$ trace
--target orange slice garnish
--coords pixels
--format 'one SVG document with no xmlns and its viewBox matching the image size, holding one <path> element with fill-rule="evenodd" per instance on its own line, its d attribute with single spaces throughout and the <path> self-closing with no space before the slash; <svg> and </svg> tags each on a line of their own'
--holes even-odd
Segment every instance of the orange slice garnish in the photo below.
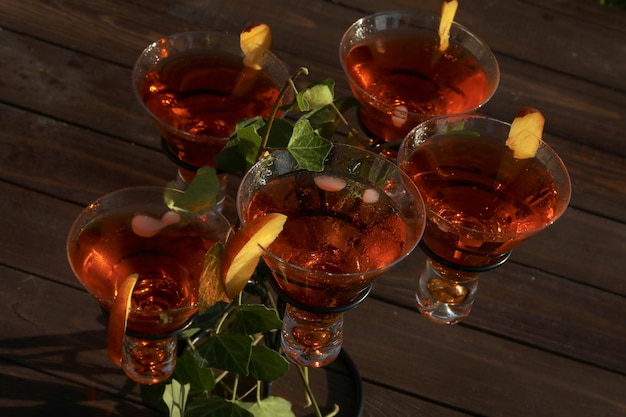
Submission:
<svg viewBox="0 0 626 417">
<path fill-rule="evenodd" d="M 231 298 L 237 297 L 253 274 L 258 264 L 263 251 L 261 247 L 266 248 L 278 237 L 283 228 L 288 216 L 278 213 L 268 213 L 251 221 L 233 235 L 226 243 L 222 254 L 220 271 L 226 294 Z"/>
<path fill-rule="evenodd" d="M 123 341 L 126 331 L 127 323 L 131 307 L 132 294 L 139 275 L 135 273 L 130 275 L 124 279 L 119 287 L 111 308 L 108 325 L 107 344 L 109 358 L 115 365 L 120 366 L 121 362 L 123 347 Z"/>
</svg>

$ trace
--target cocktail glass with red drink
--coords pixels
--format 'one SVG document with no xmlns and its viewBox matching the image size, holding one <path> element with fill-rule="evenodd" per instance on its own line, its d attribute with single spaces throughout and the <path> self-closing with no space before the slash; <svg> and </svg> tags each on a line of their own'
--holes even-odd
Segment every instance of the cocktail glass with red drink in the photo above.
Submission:
<svg viewBox="0 0 626 417">
<path fill-rule="evenodd" d="M 439 49 L 440 40 L 438 34 L 439 16 L 431 13 L 418 11 L 391 11 L 374 14 L 357 20 L 345 33 L 340 43 L 340 59 L 353 94 L 360 103 L 359 121 L 364 131 L 370 135 L 374 144 L 385 149 L 394 143 L 396 147 L 414 126 L 435 116 L 473 112 L 485 104 L 495 92 L 499 83 L 500 73 L 495 56 L 487 45 L 462 25 L 452 22 L 449 47 L 442 53 Z"/>
<path fill-rule="evenodd" d="M 134 187 L 113 192 L 102 197 L 87 206 L 76 219 L 68 235 L 67 250 L 69 262 L 78 279 L 92 296 L 99 302 L 105 311 L 110 312 L 123 281 L 132 274 L 139 274 L 133 290 L 124 341 L 121 365 L 127 375 L 135 381 L 144 384 L 153 384 L 167 379 L 175 368 L 177 335 L 180 330 L 190 323 L 198 308 L 199 279 L 203 269 L 205 254 L 217 242 L 225 242 L 231 231 L 231 225 L 221 213 L 213 210 L 198 214 L 171 207 L 168 198 L 182 191 L 158 187 Z"/>
<path fill-rule="evenodd" d="M 279 91 L 289 77 L 287 70 L 281 61 L 271 52 L 266 52 L 260 70 L 245 66 L 238 37 L 208 30 L 175 34 L 161 39 L 149 45 L 140 55 L 134 67 L 132 78 L 135 95 L 160 132 L 164 151 L 179 168 L 178 177 L 181 188 L 190 182 L 199 168 L 208 165 L 215 167 L 214 157 L 222 150 L 239 120 L 259 116 L 268 117 L 279 95 Z M 289 99 L 290 89 L 284 99 Z"/>
<path fill-rule="evenodd" d="M 380 155 L 351 146 L 335 144 L 325 162 L 323 172 L 314 172 L 300 168 L 288 151 L 275 151 L 254 165 L 243 179 L 238 192 L 237 205 L 241 221 L 245 223 L 265 214 L 275 212 L 285 214 L 287 219 L 283 230 L 275 241 L 264 250 L 263 259 L 272 271 L 274 286 L 287 305 L 283 320 L 282 349 L 294 362 L 311 367 L 325 366 L 339 354 L 341 347 L 344 312 L 354 307 L 367 296 L 370 286 L 376 278 L 402 260 L 416 247 L 424 229 L 424 205 L 418 190 L 407 176 L 392 162 Z"/>
<path fill-rule="evenodd" d="M 451 324 L 461 321 L 469 315 L 477 290 L 479 273 L 493 269 L 505 262 L 514 248 L 528 238 L 538 233 L 553 223 L 564 213 L 570 200 L 571 188 L 568 172 L 562 161 L 552 148 L 542 141 L 534 158 L 517 159 L 505 144 L 511 124 L 491 118 L 475 115 L 437 117 L 419 125 L 408 134 L 399 149 L 398 164 L 413 180 L 423 196 L 427 210 L 426 228 L 420 246 L 428 257 L 416 291 L 416 300 L 421 313 L 435 322 Z"/>
</svg>

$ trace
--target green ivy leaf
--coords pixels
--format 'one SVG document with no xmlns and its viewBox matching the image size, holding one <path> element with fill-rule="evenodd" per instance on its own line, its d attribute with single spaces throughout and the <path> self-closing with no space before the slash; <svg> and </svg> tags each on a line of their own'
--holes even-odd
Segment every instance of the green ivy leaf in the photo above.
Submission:
<svg viewBox="0 0 626 417">
<path fill-rule="evenodd" d="M 187 188 L 184 193 L 172 192 L 166 191 L 165 199 L 169 207 L 173 209 L 179 209 L 195 213 L 201 213 L 212 208 L 215 204 L 220 185 L 215 168 L 208 166 L 204 166 L 198 170 L 194 178 Z"/>
<path fill-rule="evenodd" d="M 239 152 L 245 161 L 247 169 L 253 165 L 257 160 L 262 141 L 262 137 L 254 126 L 249 126 L 237 132 L 240 142 L 238 149 Z"/>
<path fill-rule="evenodd" d="M 216 368 L 245 376 L 249 375 L 249 364 L 251 353 L 252 340 L 248 335 L 225 333 L 221 333 L 211 337 L 197 349 L 199 353 L 206 361 L 205 366 Z"/>
<path fill-rule="evenodd" d="M 270 148 L 286 148 L 288 145 L 290 140 L 293 133 L 293 127 L 289 121 L 282 119 L 275 119 L 271 127 L 270 136 L 269 134 L 267 145 Z M 265 131 L 267 124 L 261 128 L 260 133 L 262 137 L 265 133 Z"/>
<path fill-rule="evenodd" d="M 329 104 L 312 111 L 302 116 L 310 121 L 312 127 L 324 138 L 331 138 L 335 133 L 342 119 L 341 115 L 351 108 L 359 105 L 358 101 L 352 97 L 347 97 L 335 101 L 333 105 Z"/>
<path fill-rule="evenodd" d="M 245 173 L 249 168 L 248 159 L 248 155 L 256 154 L 263 139 L 258 132 L 261 127 L 265 125 L 265 120 L 259 116 L 257 117 L 240 120 L 236 125 L 235 131 L 221 152 L 216 155 L 214 159 L 215 163 L 223 170 L 230 173 L 239 174 Z"/>
<path fill-rule="evenodd" d="M 187 406 L 185 417 L 255 417 L 255 415 L 241 406 L 241 404 L 228 401 L 222 397 L 212 396 L 193 403 Z"/>
<path fill-rule="evenodd" d="M 166 385 L 162 397 L 169 410 L 169 417 L 182 417 L 186 415 L 185 410 L 187 399 L 190 389 L 190 384 L 182 384 L 174 379 L 171 383 Z"/>
<path fill-rule="evenodd" d="M 280 353 L 263 345 L 258 345 L 256 346 L 252 346 L 251 358 L 249 367 L 250 373 L 255 379 L 266 382 L 277 380 L 286 374 L 289 368 L 289 363 Z"/>
<path fill-rule="evenodd" d="M 260 117 L 250 119 L 246 119 L 246 123 L 239 123 L 236 130 L 220 153 L 215 158 L 217 165 L 223 170 L 230 173 L 244 175 L 257 160 L 259 152 L 267 126 L 266 121 Z M 281 119 L 275 119 L 271 128 L 270 134 L 266 146 L 269 148 L 286 148 L 293 132 L 293 126 L 285 120 Z"/>
<path fill-rule="evenodd" d="M 220 152 L 214 158 L 215 163 L 224 171 L 229 173 L 241 175 L 246 172 L 246 160 L 239 152 L 239 138 L 231 138 Z"/>
<path fill-rule="evenodd" d="M 216 325 L 223 315 L 230 304 L 222 301 L 220 301 L 202 313 L 197 315 L 194 319 L 192 330 L 196 330 L 188 334 L 192 336 L 197 332 L 198 328 L 203 329 L 214 329 Z M 187 331 L 183 332 L 183 337 L 187 336 Z"/>
<path fill-rule="evenodd" d="M 201 362 L 192 355 L 189 351 L 185 351 L 181 357 L 177 359 L 177 363 L 174 373 L 174 378 L 182 384 L 189 385 L 194 388 L 206 391 L 212 390 L 215 386 L 215 376 L 213 370 L 203 366 Z"/>
<path fill-rule="evenodd" d="M 309 111 L 317 109 L 332 103 L 334 99 L 334 81 L 328 77 L 327 79 L 309 84 L 306 88 L 297 94 L 295 99 L 297 107 L 293 110 L 305 111 Z"/>
<path fill-rule="evenodd" d="M 270 396 L 258 402 L 237 402 L 241 407 L 245 408 L 256 417 L 296 417 L 292 410 L 290 402 L 279 397 Z"/>
<path fill-rule="evenodd" d="M 300 166 L 305 169 L 318 172 L 322 171 L 324 167 L 324 162 L 329 153 L 332 148 L 332 143 L 328 140 L 320 136 L 312 127 L 310 123 L 307 119 L 300 119 L 295 123 L 292 137 L 288 146 L 288 150 Z"/>
<path fill-rule="evenodd" d="M 278 317 L 277 312 L 261 304 L 249 304 L 240 306 L 231 313 L 228 318 L 227 325 L 230 332 L 252 335 L 257 333 L 261 333 L 282 328 L 282 322 Z"/>
<path fill-rule="evenodd" d="M 256 130 L 260 130 L 264 126 L 266 122 L 264 118 L 260 116 L 256 116 L 251 118 L 243 119 L 237 122 L 236 125 L 235 133 L 240 130 L 244 129 L 251 126 Z"/>
</svg>

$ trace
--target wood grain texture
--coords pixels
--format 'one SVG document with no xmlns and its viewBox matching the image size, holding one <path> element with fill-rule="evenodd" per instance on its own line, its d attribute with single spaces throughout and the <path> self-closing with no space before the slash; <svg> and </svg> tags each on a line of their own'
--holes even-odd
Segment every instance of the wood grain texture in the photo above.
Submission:
<svg viewBox="0 0 626 417">
<path fill-rule="evenodd" d="M 456 19 L 486 41 L 495 52 L 501 69 L 500 88 L 481 113 L 510 121 L 520 107 L 532 104 L 546 115 L 546 140 L 558 151 L 571 173 L 573 191 L 570 208 L 556 224 L 519 247 L 506 265 L 482 276 L 478 297 L 469 320 L 452 327 L 434 325 L 420 316 L 414 305 L 414 286 L 425 258 L 419 250 L 376 282 L 371 298 L 346 315 L 345 347 L 360 370 L 365 394 L 364 417 L 432 415 L 447 416 L 569 416 L 614 417 L 626 415 L 626 285 L 622 276 L 626 266 L 626 142 L 623 135 L 626 111 L 626 14 L 582 0 L 476 0 L 462 2 Z M 165 35 L 186 30 L 211 29 L 236 33 L 252 21 L 266 21 L 274 31 L 274 49 L 292 71 L 302 66 L 310 68 L 310 79 L 334 78 L 338 97 L 350 93 L 338 58 L 338 44 L 345 29 L 356 19 L 374 11 L 414 8 L 438 13 L 441 0 L 359 0 L 294 2 L 290 0 L 92 0 L 25 1 L 2 0 L 0 8 L 0 210 L 0 416 L 60 414 L 94 416 L 125 415 L 150 416 L 163 414 L 147 406 L 140 390 L 106 359 L 105 330 L 98 305 L 76 281 L 66 260 L 65 239 L 75 216 L 91 200 L 114 189 L 141 184 L 164 184 L 173 178 L 176 169 L 161 152 L 158 133 L 132 94 L 130 76 L 136 57 L 149 43 Z M 347 381 L 338 375 L 333 389 L 320 382 L 321 395 L 339 399 Z M 288 392 L 296 387 L 286 380 Z"/>
</svg>

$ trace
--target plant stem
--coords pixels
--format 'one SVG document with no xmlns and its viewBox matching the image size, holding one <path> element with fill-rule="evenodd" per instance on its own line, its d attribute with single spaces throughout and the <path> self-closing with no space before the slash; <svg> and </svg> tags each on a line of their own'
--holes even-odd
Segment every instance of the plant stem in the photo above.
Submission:
<svg viewBox="0 0 626 417">
<path fill-rule="evenodd" d="M 228 371 L 223 371 L 215 378 L 216 384 L 222 381 L 229 373 Z"/>
<path fill-rule="evenodd" d="M 257 381 L 254 387 L 251 388 L 246 392 L 239 396 L 239 400 L 244 401 L 251 393 L 256 391 L 257 392 L 256 397 L 256 401 L 260 403 L 261 402 L 260 393 L 259 395 L 261 383 Z"/>
<path fill-rule="evenodd" d="M 298 92 L 296 86 L 295 88 L 294 80 L 298 78 L 301 75 L 308 75 L 308 68 L 301 67 L 294 75 L 287 80 L 280 90 L 277 98 L 274 102 L 267 122 L 266 128 L 258 154 L 258 160 L 262 157 L 267 148 L 267 143 L 269 139 L 270 131 L 279 109 L 282 99 L 286 93 L 289 88 L 293 89 L 295 94 L 299 93 Z"/>
<path fill-rule="evenodd" d="M 341 120 L 346 126 L 350 127 L 350 126 L 347 120 L 341 112 L 337 107 L 334 102 L 331 102 L 330 104 L 333 108 L 336 113 Z"/>
<path fill-rule="evenodd" d="M 261 383 L 259 382 L 257 382 L 256 389 L 257 402 L 259 402 L 259 404 L 262 400 L 262 393 L 263 395 L 262 388 L 263 388 Z"/>
<path fill-rule="evenodd" d="M 216 326 L 215 330 L 215 334 L 216 334 L 220 333 L 221 327 L 225 321 L 229 314 L 229 313 L 227 310 L 222 316 L 220 319 L 220 320 Z"/>
<path fill-rule="evenodd" d="M 303 383 L 305 387 L 305 394 L 307 402 L 306 401 L 305 407 L 310 407 L 313 403 L 314 400 L 307 390 L 307 387 L 310 386 L 309 369 L 310 368 L 305 367 L 301 367 L 299 368 L 303 371 L 302 372 Z"/>
<path fill-rule="evenodd" d="M 235 401 L 237 398 L 237 393 L 239 381 L 239 375 L 236 375 L 235 378 L 232 389 L 233 391 L 232 401 Z"/>
<path fill-rule="evenodd" d="M 314 409 L 316 417 L 323 417 L 311 388 L 310 387 L 308 379 L 308 370 L 304 367 L 300 365 L 297 365 L 297 368 L 300 374 L 304 387 Z"/>
<path fill-rule="evenodd" d="M 330 104 L 340 119 L 342 123 L 350 129 L 349 134 L 353 136 L 359 143 L 367 149 L 371 147 L 371 140 L 368 138 L 363 138 L 362 136 L 355 128 L 351 127 L 349 123 L 342 113 L 337 107 L 334 102 L 330 103 Z"/>
</svg>

